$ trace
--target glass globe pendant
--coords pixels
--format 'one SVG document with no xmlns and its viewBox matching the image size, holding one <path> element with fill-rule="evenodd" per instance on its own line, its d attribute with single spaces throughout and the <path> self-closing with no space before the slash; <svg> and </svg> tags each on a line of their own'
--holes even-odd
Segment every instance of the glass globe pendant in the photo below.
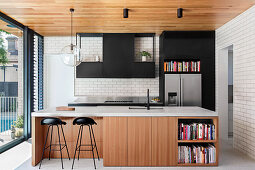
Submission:
<svg viewBox="0 0 255 170">
<path fill-rule="evenodd" d="M 80 54 L 80 50 L 77 46 L 72 44 L 72 26 L 73 28 L 72 24 L 72 20 L 74 9 L 72 8 L 70 9 L 71 15 L 71 44 L 67 46 L 64 47 L 61 51 L 61 56 L 62 60 L 65 65 L 74 67 L 79 65 L 81 62 Z"/>
<path fill-rule="evenodd" d="M 74 67 L 79 65 L 81 63 L 80 54 L 80 50 L 76 45 L 70 44 L 72 45 L 65 46 L 61 51 L 62 56 L 60 57 L 62 57 L 62 61 L 63 61 L 65 65 Z"/>
</svg>

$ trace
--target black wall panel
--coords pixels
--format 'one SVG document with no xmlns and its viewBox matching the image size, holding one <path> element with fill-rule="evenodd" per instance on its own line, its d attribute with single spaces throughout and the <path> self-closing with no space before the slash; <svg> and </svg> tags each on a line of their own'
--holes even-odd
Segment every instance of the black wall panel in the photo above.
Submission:
<svg viewBox="0 0 255 170">
<path fill-rule="evenodd" d="M 132 70 L 131 66 L 133 61 L 132 61 L 134 53 L 134 34 L 118 34 L 110 33 L 108 34 L 104 34 L 103 37 L 103 46 L 104 64 L 103 69 L 104 77 L 109 77 L 109 78 L 113 76 L 116 78 L 120 78 L 131 77 L 132 75 Z"/>
<path fill-rule="evenodd" d="M 201 63 L 202 85 L 202 107 L 212 110 L 215 110 L 215 31 L 169 31 L 167 32 L 163 32 L 160 38 L 160 95 L 163 100 L 164 96 L 164 72 L 163 67 L 164 58 L 179 59 L 200 59 Z"/>
</svg>

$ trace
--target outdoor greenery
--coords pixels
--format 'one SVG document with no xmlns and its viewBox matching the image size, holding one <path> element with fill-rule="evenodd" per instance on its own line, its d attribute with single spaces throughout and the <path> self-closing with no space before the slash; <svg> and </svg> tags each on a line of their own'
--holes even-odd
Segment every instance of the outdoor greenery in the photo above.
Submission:
<svg viewBox="0 0 255 170">
<path fill-rule="evenodd" d="M 146 51 L 143 51 L 139 53 L 141 55 L 139 56 L 143 56 L 150 57 L 151 59 L 151 54 L 150 53 Z"/>
<path fill-rule="evenodd" d="M 21 116 L 18 116 L 17 121 L 14 122 L 16 128 L 23 128 L 24 124 L 23 119 L 24 119 L 23 115 L 19 115 Z"/>
<path fill-rule="evenodd" d="M 4 46 L 4 40 L 1 35 L 3 31 L 4 32 L 6 33 L 6 32 L 0 29 L 0 65 L 6 66 L 5 65 L 9 63 L 7 56 L 7 51 Z"/>
</svg>

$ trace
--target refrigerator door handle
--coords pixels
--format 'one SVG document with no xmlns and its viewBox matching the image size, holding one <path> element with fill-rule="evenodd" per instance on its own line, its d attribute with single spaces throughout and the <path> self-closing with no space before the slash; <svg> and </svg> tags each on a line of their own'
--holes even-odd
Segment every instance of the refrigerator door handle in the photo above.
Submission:
<svg viewBox="0 0 255 170">
<path fill-rule="evenodd" d="M 178 106 L 182 106 L 182 86 L 181 88 L 182 84 L 182 79 L 180 74 L 179 77 L 179 101 Z"/>
<path fill-rule="evenodd" d="M 183 106 L 184 96 L 184 78 L 181 77 L 181 106 Z"/>
</svg>

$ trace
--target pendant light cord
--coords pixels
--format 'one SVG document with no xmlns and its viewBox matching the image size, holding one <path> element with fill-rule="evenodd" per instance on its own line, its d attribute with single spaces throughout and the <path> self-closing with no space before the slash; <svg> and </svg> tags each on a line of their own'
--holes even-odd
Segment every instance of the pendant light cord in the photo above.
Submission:
<svg viewBox="0 0 255 170">
<path fill-rule="evenodd" d="M 71 38 L 71 50 L 73 50 L 72 38 L 73 30 L 73 15 L 74 9 L 72 8 L 70 8 L 71 16 L 71 36 L 70 34 Z"/>
<path fill-rule="evenodd" d="M 73 11 L 71 9 L 71 36 L 70 34 L 71 38 L 71 43 L 72 45 L 72 41 L 73 27 Z"/>
</svg>

